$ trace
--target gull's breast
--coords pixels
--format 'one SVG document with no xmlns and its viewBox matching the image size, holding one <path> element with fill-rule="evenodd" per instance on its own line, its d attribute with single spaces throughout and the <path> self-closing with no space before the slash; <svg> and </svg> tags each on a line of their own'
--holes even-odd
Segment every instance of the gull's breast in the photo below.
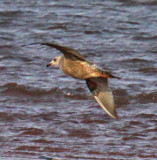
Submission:
<svg viewBox="0 0 157 160">
<path fill-rule="evenodd" d="M 61 70 L 66 74 L 78 79 L 86 79 L 92 77 L 98 77 L 97 73 L 96 72 L 92 66 L 87 62 L 81 61 L 73 61 L 68 59 L 64 59 L 63 66 L 62 64 Z"/>
</svg>

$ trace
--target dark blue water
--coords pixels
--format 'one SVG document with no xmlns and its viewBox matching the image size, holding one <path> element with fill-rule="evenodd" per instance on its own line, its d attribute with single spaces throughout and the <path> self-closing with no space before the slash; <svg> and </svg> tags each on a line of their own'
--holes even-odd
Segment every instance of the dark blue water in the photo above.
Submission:
<svg viewBox="0 0 157 160">
<path fill-rule="evenodd" d="M 149 1 L 142 0 L 126 1 L 119 0 L 93 1 L 82 0 L 74 1 L 41 0 L 35 1 L 1 0 L 0 3 L 0 156 L 2 160 L 20 160 L 37 159 L 41 156 L 55 157 L 59 159 L 78 160 L 92 159 L 103 160 L 130 160 L 134 159 L 141 160 L 157 160 L 157 56 L 157 4 L 155 0 Z M 120 119 L 116 120 L 109 117 L 93 99 L 84 81 L 74 79 L 65 75 L 57 67 L 45 68 L 51 59 L 60 53 L 54 49 L 37 45 L 28 45 L 35 42 L 54 42 L 68 46 L 77 50 L 87 58 L 103 68 L 122 78 L 122 80 L 110 79 L 109 84 L 113 91 L 118 114 Z"/>
</svg>

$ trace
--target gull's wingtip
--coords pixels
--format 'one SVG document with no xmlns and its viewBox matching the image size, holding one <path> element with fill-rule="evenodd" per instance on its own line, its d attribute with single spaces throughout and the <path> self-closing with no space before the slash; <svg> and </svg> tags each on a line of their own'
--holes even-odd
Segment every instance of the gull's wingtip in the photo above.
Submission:
<svg viewBox="0 0 157 160">
<path fill-rule="evenodd" d="M 113 114 L 113 118 L 117 119 L 118 121 L 119 117 L 117 114 L 117 112 L 114 116 Z"/>
<path fill-rule="evenodd" d="M 105 110 L 108 114 L 109 115 L 113 118 L 117 120 L 119 119 L 119 116 L 118 116 L 116 111 L 113 113 L 110 112 Z M 103 107 L 102 106 L 102 108 L 103 108 Z"/>
<path fill-rule="evenodd" d="M 100 97 L 94 96 L 94 97 L 99 104 L 102 108 L 102 109 L 106 111 L 107 114 L 113 118 L 118 119 L 119 118 L 117 114 L 116 109 L 114 105 L 108 105 L 110 106 L 106 105 L 105 107 L 105 103 L 104 105 L 103 101 L 101 101 Z"/>
</svg>

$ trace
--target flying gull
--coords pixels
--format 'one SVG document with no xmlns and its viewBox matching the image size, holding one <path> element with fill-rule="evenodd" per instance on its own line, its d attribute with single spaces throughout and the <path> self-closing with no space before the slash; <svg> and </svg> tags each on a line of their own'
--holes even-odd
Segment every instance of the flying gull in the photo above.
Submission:
<svg viewBox="0 0 157 160">
<path fill-rule="evenodd" d="M 47 66 L 48 67 L 54 65 L 58 65 L 60 69 L 61 70 L 66 74 L 77 79 L 81 79 L 85 80 L 88 87 L 90 91 L 95 99 L 104 110 L 112 117 L 118 119 L 118 116 L 116 112 L 116 108 L 114 102 L 113 95 L 111 90 L 108 86 L 108 78 L 115 78 L 120 79 L 120 78 L 115 76 L 108 72 L 96 66 L 96 65 L 91 62 L 86 60 L 79 52 L 71 48 L 61 45 L 53 43 L 40 43 L 43 45 L 47 45 L 47 46 L 55 48 L 63 53 L 63 56 L 58 56 L 53 59 Z"/>
</svg>

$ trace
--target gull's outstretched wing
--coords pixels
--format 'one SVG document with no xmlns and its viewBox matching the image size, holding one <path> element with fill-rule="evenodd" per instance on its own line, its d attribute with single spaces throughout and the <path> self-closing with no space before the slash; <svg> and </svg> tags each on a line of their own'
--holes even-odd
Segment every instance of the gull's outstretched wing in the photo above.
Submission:
<svg viewBox="0 0 157 160">
<path fill-rule="evenodd" d="M 89 89 L 96 100 L 100 105 L 111 117 L 119 119 L 118 118 L 118 114 L 117 116 L 116 109 L 114 103 L 113 95 L 112 92 L 108 86 L 108 82 L 107 78 L 97 77 L 99 78 L 92 78 L 86 79 L 86 82 Z"/>
<path fill-rule="evenodd" d="M 77 51 L 71 48 L 61 45 L 53 43 L 41 43 L 41 45 L 47 45 L 47 46 L 55 48 L 60 51 L 64 54 L 65 58 L 73 59 L 74 60 L 78 60 L 85 61 L 85 58 Z"/>
</svg>

